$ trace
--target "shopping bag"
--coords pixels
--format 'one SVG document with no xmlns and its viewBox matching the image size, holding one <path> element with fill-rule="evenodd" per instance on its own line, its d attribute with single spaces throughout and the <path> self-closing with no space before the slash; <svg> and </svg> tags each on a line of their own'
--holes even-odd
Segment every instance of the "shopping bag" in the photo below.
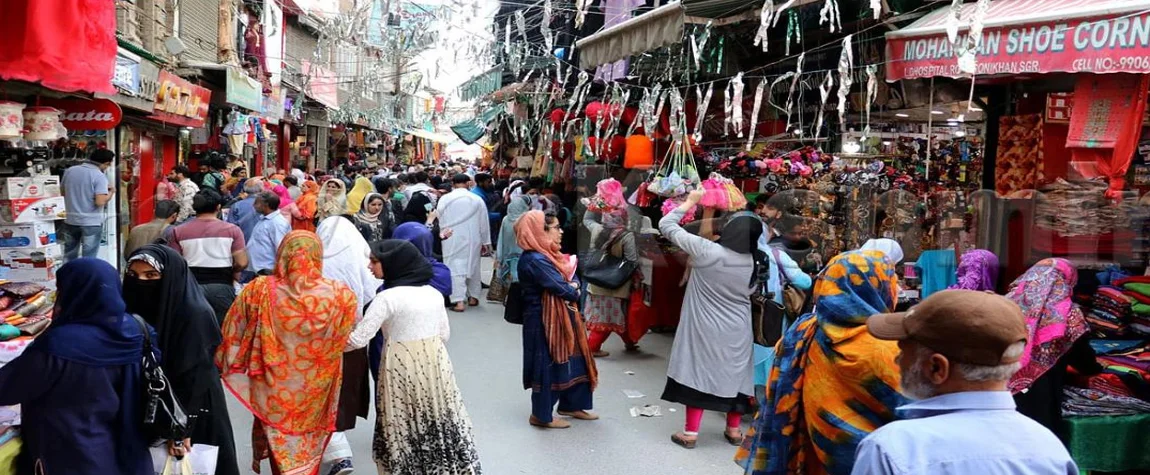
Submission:
<svg viewBox="0 0 1150 475">
<path fill-rule="evenodd" d="M 487 297 L 488 302 L 503 304 L 507 294 L 507 283 L 500 275 L 500 266 L 497 264 L 493 270 L 489 286 Z"/>
<path fill-rule="evenodd" d="M 201 444 L 195 444 L 182 460 L 178 460 L 173 456 L 169 456 L 166 443 L 160 446 L 151 448 L 150 452 L 153 463 L 154 475 L 214 475 L 216 470 L 219 447 Z"/>
</svg>

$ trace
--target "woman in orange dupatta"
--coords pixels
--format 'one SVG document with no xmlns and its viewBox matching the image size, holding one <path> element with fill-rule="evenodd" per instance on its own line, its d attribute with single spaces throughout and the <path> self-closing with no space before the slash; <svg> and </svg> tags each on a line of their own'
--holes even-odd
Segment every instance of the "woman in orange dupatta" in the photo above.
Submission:
<svg viewBox="0 0 1150 475">
<path fill-rule="evenodd" d="M 302 187 L 303 193 L 296 202 L 299 212 L 300 218 L 293 218 L 292 223 L 293 230 L 302 230 L 316 232 L 316 214 L 318 209 L 319 185 L 315 182 L 310 180 L 303 182 Z"/>
<path fill-rule="evenodd" d="M 522 290 L 523 308 L 524 389 L 531 389 L 532 412 L 528 422 L 534 426 L 559 429 L 570 427 L 570 422 L 553 418 L 552 411 L 557 403 L 559 415 L 581 420 L 597 420 L 598 416 L 588 411 L 592 408 L 592 394 L 597 384 L 597 370 L 588 344 L 585 324 L 576 307 L 579 295 L 578 283 L 574 276 L 575 263 L 569 256 L 559 252 L 563 233 L 556 217 L 544 215 L 543 211 L 529 211 L 516 222 L 514 229 L 519 247 L 524 251 L 518 262 L 519 284 Z"/>
<path fill-rule="evenodd" d="M 223 342 L 215 356 L 225 384 L 255 416 L 252 433 L 254 472 L 259 473 L 260 461 L 270 457 L 273 475 L 312 475 L 318 472 L 324 450 L 335 427 L 342 371 L 341 362 L 344 348 L 355 322 L 357 306 L 355 294 L 343 283 L 322 277 L 322 243 L 315 234 L 307 231 L 293 231 L 286 235 L 279 247 L 274 275 L 259 277 L 243 288 L 225 319 Z"/>
</svg>

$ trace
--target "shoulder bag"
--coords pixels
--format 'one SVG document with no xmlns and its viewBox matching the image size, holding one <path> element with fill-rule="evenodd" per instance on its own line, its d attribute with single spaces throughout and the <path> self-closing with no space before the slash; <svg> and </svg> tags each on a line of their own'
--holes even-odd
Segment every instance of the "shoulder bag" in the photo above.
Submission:
<svg viewBox="0 0 1150 475">
<path fill-rule="evenodd" d="M 784 308 L 773 299 L 771 293 L 767 292 L 763 282 L 751 295 L 751 309 L 752 327 L 754 343 L 770 348 L 774 347 L 781 335 L 785 312 Z"/>
<path fill-rule="evenodd" d="M 143 335 L 143 350 L 142 369 L 143 381 L 145 386 L 143 423 L 147 434 L 155 439 L 174 440 L 182 440 L 190 436 L 190 418 L 184 411 L 159 363 L 154 355 L 150 329 L 141 317 L 135 314 L 131 314 L 138 324 Z"/>
<path fill-rule="evenodd" d="M 779 264 L 779 275 L 782 283 L 783 307 L 786 315 L 788 319 L 793 320 L 802 315 L 806 304 L 807 297 L 805 292 L 793 285 L 787 276 L 784 268 Z M 780 262 L 778 248 L 771 247 L 771 250 L 774 255 L 776 264 Z"/>
<path fill-rule="evenodd" d="M 610 252 L 614 244 L 630 233 L 624 232 L 604 245 L 601 249 L 594 250 L 589 254 L 587 263 L 583 273 L 583 278 L 589 283 L 607 289 L 618 289 L 628 282 L 638 267 L 638 262 L 632 262 L 621 256 L 615 256 Z"/>
<path fill-rule="evenodd" d="M 519 282 L 511 282 L 506 289 L 504 319 L 509 323 L 522 325 L 524 320 L 524 307 L 521 287 Z"/>
</svg>

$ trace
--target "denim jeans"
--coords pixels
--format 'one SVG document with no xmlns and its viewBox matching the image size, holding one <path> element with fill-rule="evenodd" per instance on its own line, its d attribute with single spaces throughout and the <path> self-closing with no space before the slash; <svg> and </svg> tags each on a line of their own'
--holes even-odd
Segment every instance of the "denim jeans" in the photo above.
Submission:
<svg viewBox="0 0 1150 475">
<path fill-rule="evenodd" d="M 63 238 L 65 262 L 81 257 L 96 257 L 100 246 L 103 226 L 76 226 L 64 223 L 61 223 L 58 227 L 58 232 Z"/>
</svg>

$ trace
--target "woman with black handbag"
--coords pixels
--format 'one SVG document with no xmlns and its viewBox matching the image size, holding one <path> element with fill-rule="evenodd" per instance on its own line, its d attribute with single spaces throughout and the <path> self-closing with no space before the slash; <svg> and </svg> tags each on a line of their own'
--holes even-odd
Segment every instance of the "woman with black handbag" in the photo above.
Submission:
<svg viewBox="0 0 1150 475">
<path fill-rule="evenodd" d="M 94 258 L 80 258 L 65 264 L 57 274 L 57 302 L 52 314 L 53 324 L 18 357 L 0 368 L 0 405 L 22 404 L 22 452 L 18 458 L 16 473 L 27 474 L 35 473 L 85 475 L 153 475 L 153 468 L 143 424 L 145 384 L 142 367 L 144 336 L 137 321 L 126 313 L 117 270 L 104 261 Z M 43 289 L 27 289 L 29 298 Z M 7 293 L 23 293 L 4 288 Z"/>
<path fill-rule="evenodd" d="M 138 315 L 157 330 L 154 344 L 162 356 L 162 368 L 185 413 L 189 415 L 191 433 L 188 440 L 169 441 L 169 453 L 180 457 L 194 444 L 204 444 L 218 447 L 216 475 L 239 475 L 239 471 L 232 427 L 219 371 L 214 364 L 214 355 L 223 338 L 213 311 L 184 259 L 168 246 L 152 244 L 137 249 L 127 258 L 128 269 L 124 278 L 124 294 L 128 311 Z"/>
<path fill-rule="evenodd" d="M 623 339 L 626 351 L 631 352 L 639 351 L 637 342 L 631 340 L 627 331 L 627 312 L 633 277 L 629 276 L 620 287 L 612 288 L 589 284 L 584 308 L 589 334 L 588 341 L 594 357 L 608 357 L 610 353 L 602 350 L 602 346 L 612 333 L 616 333 Z M 639 258 L 635 233 L 628 229 L 629 214 L 625 208 L 601 214 L 602 225 L 594 220 L 595 213 L 586 213 L 583 224 L 591 229 L 597 243 L 596 249 L 617 259 L 622 259 L 622 264 L 631 263 L 636 269 Z M 595 263 L 582 263 L 589 266 Z"/>
</svg>

